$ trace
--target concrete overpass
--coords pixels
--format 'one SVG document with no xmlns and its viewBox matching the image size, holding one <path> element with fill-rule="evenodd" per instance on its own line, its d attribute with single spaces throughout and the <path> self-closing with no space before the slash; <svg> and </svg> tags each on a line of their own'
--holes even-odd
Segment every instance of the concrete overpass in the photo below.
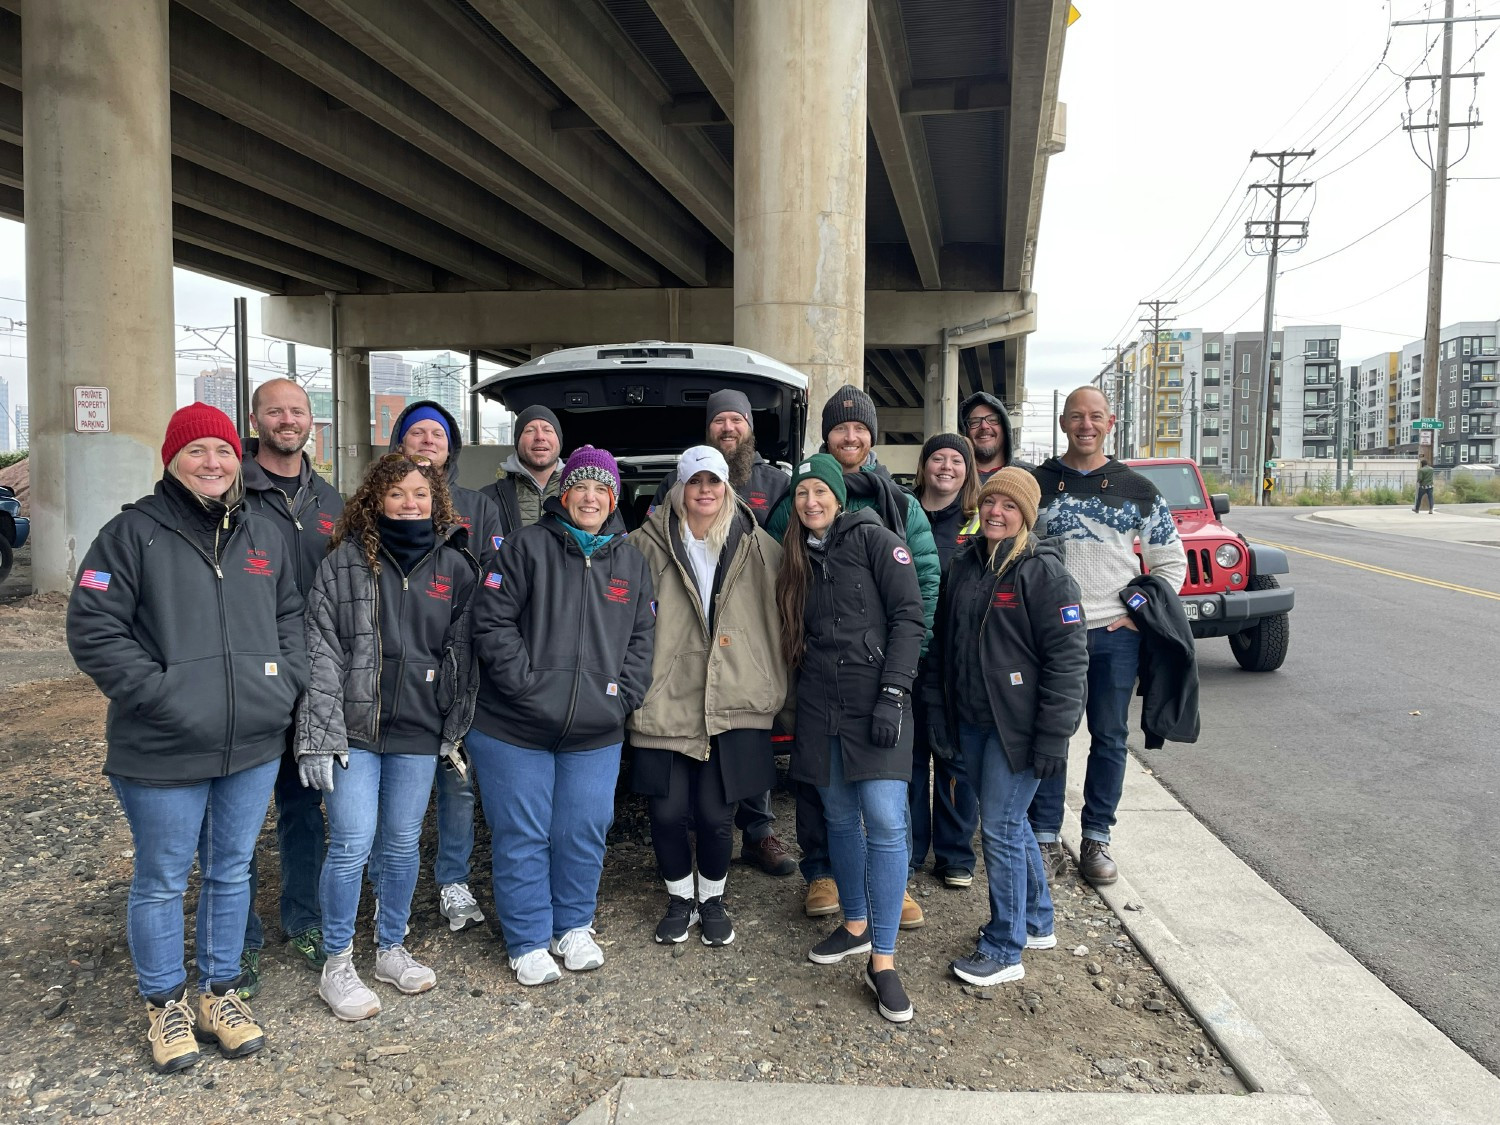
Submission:
<svg viewBox="0 0 1500 1125">
<path fill-rule="evenodd" d="M 1061 0 L 222 0 L 0 0 L 0 213 L 26 217 L 36 586 L 65 589 L 96 528 L 157 476 L 160 433 L 173 405 L 171 263 L 266 291 L 261 324 L 270 335 L 337 349 L 346 435 L 361 432 L 369 349 L 446 347 L 511 362 L 551 347 L 650 338 L 732 342 L 768 353 L 809 372 L 814 409 L 842 381 L 864 382 L 881 409 L 886 440 L 908 443 L 955 424 L 957 399 L 982 387 L 1017 407 L 1024 398 L 1024 345 L 1037 311 L 1030 285 L 1048 156 L 1063 146 L 1057 89 L 1069 4 Z M 111 433 L 74 433 L 72 385 L 106 385 L 115 393 Z"/>
</svg>

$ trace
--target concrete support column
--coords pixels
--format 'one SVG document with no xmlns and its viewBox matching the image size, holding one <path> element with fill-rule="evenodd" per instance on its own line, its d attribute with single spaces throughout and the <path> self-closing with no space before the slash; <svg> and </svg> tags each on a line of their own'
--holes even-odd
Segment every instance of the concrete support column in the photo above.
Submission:
<svg viewBox="0 0 1500 1125">
<path fill-rule="evenodd" d="M 346 495 L 352 494 L 359 486 L 372 459 L 372 432 L 369 348 L 340 348 L 338 356 L 339 375 L 338 396 L 335 408 L 338 413 L 339 446 L 337 451 L 339 470 L 339 486 Z"/>
<path fill-rule="evenodd" d="M 955 432 L 958 424 L 959 370 L 959 348 L 940 336 L 937 344 L 923 348 L 924 377 L 923 408 L 924 433 L 927 437 L 946 432 Z"/>
<path fill-rule="evenodd" d="M 734 342 L 784 361 L 809 375 L 809 410 L 814 433 L 824 401 L 842 383 L 863 386 L 865 271 L 867 4 L 854 0 L 779 0 L 775 3 L 735 4 L 735 213 Z"/>
<path fill-rule="evenodd" d="M 168 33 L 168 0 L 52 0 L 27 5 L 21 31 L 26 90 L 23 110 L 31 492 L 34 531 L 33 578 L 37 591 L 67 591 L 96 532 L 126 504 L 148 492 L 161 473 L 160 444 L 175 403 L 173 328 Z M 106 386 L 110 392 L 110 433 L 74 433 L 73 386 Z"/>
</svg>

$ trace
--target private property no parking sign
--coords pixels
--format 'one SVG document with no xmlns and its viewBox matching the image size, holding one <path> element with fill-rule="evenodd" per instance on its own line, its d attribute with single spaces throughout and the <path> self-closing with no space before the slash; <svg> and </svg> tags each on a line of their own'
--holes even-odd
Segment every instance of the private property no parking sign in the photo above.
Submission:
<svg viewBox="0 0 1500 1125">
<path fill-rule="evenodd" d="M 75 408 L 75 431 L 81 433 L 106 433 L 110 431 L 109 414 L 109 391 L 107 387 L 74 386 Z"/>
</svg>

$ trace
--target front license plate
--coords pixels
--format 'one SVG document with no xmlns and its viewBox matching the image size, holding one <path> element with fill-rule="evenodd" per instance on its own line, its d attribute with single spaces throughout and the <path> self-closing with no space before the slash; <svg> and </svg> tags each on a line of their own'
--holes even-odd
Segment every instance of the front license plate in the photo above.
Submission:
<svg viewBox="0 0 1500 1125">
<path fill-rule="evenodd" d="M 1197 604 L 1193 603 L 1184 603 L 1183 607 L 1188 620 L 1193 621 L 1199 619 L 1199 608 Z"/>
</svg>

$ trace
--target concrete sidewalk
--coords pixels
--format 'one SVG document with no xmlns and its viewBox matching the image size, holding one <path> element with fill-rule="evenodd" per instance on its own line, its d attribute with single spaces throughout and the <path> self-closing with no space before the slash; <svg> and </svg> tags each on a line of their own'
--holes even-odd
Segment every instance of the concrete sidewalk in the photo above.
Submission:
<svg viewBox="0 0 1500 1125">
<path fill-rule="evenodd" d="M 1500 503 L 1463 505 L 1440 505 L 1429 515 L 1425 510 L 1419 514 L 1406 507 L 1361 507 L 1319 510 L 1297 515 L 1298 520 L 1330 524 L 1387 535 L 1496 547 L 1500 547 L 1500 518 L 1486 514 L 1500 508 Z"/>
<path fill-rule="evenodd" d="M 1102 894 L 1137 944 L 1208 1032 L 1253 1093 L 1246 1097 L 1097 1093 L 974 1093 L 894 1088 L 756 1083 L 705 1083 L 628 1079 L 574 1120 L 579 1125 L 614 1125 L 625 1122 L 737 1125 L 795 1125 L 852 1120 L 901 1125 L 1060 1125 L 1085 1120 L 1102 1125 L 1490 1125 L 1500 1122 L 1500 1082 L 1374 977 L 1223 845 L 1132 757 L 1128 770 L 1113 851 L 1124 875 Z M 1075 853 L 1088 739 L 1082 732 L 1071 745 L 1067 840 Z"/>
</svg>

